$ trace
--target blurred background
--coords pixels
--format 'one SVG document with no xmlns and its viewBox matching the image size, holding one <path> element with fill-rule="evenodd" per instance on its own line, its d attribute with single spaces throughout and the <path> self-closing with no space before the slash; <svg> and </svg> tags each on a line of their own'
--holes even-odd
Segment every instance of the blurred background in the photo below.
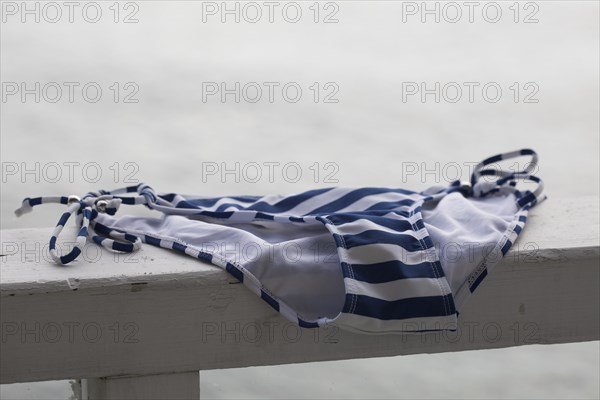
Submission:
<svg viewBox="0 0 600 400">
<path fill-rule="evenodd" d="M 549 198 L 599 195 L 599 47 L 599 3 L 594 1 L 466 2 L 339 1 L 329 2 L 216 2 L 182 1 L 75 2 L 71 9 L 62 3 L 3 1 L 0 36 L 2 94 L 0 128 L 2 170 L 0 228 L 53 227 L 63 209 L 58 206 L 44 206 L 17 220 L 12 212 L 26 196 L 78 194 L 146 182 L 158 191 L 207 195 L 293 193 L 322 186 L 389 186 L 420 190 L 469 176 L 472 166 L 487 156 L 524 147 L 534 148 L 541 156 L 537 174 L 544 180 Z M 599 342 L 456 353 L 201 372 L 202 398 L 599 398 Z M 68 381 L 0 386 L 2 399 L 66 399 L 71 395 Z M 506 166 L 516 170 L 524 164 Z"/>
</svg>

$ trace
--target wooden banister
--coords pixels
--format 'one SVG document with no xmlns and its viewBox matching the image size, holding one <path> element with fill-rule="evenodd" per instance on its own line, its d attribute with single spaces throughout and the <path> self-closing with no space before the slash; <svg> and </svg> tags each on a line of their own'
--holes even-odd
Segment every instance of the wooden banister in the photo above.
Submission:
<svg viewBox="0 0 600 400">
<path fill-rule="evenodd" d="M 224 271 L 191 258 L 148 245 L 131 255 L 115 255 L 91 244 L 85 248 L 84 259 L 68 266 L 54 265 L 47 254 L 47 242 L 52 229 L 5 230 L 1 232 L 0 283 L 1 356 L 0 361 L 0 383 L 84 378 L 89 398 L 142 397 L 165 394 L 158 388 L 169 390 L 173 398 L 197 398 L 198 370 L 210 369 L 481 349 L 534 344 L 544 344 L 598 340 L 600 335 L 600 265 L 598 197 L 550 199 L 532 210 L 524 232 L 508 254 L 479 288 L 460 316 L 459 331 L 412 335 L 362 335 L 343 331 L 334 326 L 313 330 L 296 328 Z"/>
</svg>

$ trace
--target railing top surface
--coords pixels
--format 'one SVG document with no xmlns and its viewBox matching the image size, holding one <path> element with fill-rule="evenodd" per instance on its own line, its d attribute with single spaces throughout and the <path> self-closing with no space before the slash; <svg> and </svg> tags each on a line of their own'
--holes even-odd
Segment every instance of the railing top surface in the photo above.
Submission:
<svg viewBox="0 0 600 400">
<path fill-rule="evenodd" d="M 25 291 L 29 293 L 67 291 L 78 289 L 147 282 L 158 282 L 180 284 L 187 280 L 191 282 L 199 279 L 222 278 L 223 271 L 217 267 L 171 251 L 145 244 L 140 251 L 129 254 L 114 254 L 91 243 L 87 244 L 80 260 L 65 266 L 56 265 L 51 260 L 47 250 L 52 228 L 1 230 L 2 256 L 0 260 L 0 295 L 4 296 L 16 292 Z M 600 230 L 598 198 L 591 196 L 571 199 L 549 199 L 532 209 L 524 231 L 506 258 L 514 257 L 517 252 L 533 256 L 555 258 L 557 252 L 568 253 L 570 259 L 589 256 L 590 252 L 599 254 Z M 62 248 L 68 250 L 68 243 L 75 238 L 75 227 L 69 226 L 65 228 L 66 245 Z"/>
<path fill-rule="evenodd" d="M 1 232 L 4 256 L 0 262 L 0 317 L 7 334 L 0 359 L 0 383 L 62 379 L 159 374 L 195 370 L 454 351 L 592 340 L 598 340 L 600 291 L 598 198 L 550 199 L 532 210 L 525 229 L 511 251 L 497 267 L 460 314 L 458 331 L 447 335 L 363 335 L 341 330 L 333 326 L 313 330 L 299 329 L 299 338 L 290 341 L 287 322 L 275 310 L 221 269 L 173 252 L 147 245 L 127 261 L 106 251 L 95 264 L 82 260 L 67 266 L 57 266 L 41 254 L 52 229 L 7 230 Z M 86 339 L 83 328 L 91 324 L 104 333 L 96 340 Z M 57 327 L 63 330 L 59 341 L 44 336 Z M 260 341 L 244 335 L 258 327 L 261 331 Z M 75 329 L 72 339 L 66 326 Z M 267 334 L 266 327 L 273 328 L 273 335 Z"/>
</svg>

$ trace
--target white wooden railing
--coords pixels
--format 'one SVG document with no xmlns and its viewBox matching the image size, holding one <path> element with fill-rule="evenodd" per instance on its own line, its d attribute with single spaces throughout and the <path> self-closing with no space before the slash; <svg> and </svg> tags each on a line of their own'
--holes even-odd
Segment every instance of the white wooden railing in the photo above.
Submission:
<svg viewBox="0 0 600 400">
<path fill-rule="evenodd" d="M 96 399 L 151 398 L 199 398 L 199 370 L 251 366 L 506 347 L 530 344 L 546 344 L 598 340 L 600 333 L 599 198 L 589 197 L 574 199 L 550 199 L 532 210 L 524 232 L 506 257 L 480 287 L 459 318 L 458 332 L 422 334 L 365 336 L 342 331 L 333 326 L 316 330 L 299 329 L 282 318 L 271 308 L 222 270 L 181 255 L 147 245 L 136 254 L 116 256 L 93 245 L 86 246 L 85 257 L 89 261 L 61 267 L 50 262 L 46 245 L 52 229 L 5 230 L 1 232 L 0 285 L 0 315 L 2 331 L 0 366 L 0 383 L 24 382 L 63 379 L 82 379 L 83 398 Z"/>
</svg>

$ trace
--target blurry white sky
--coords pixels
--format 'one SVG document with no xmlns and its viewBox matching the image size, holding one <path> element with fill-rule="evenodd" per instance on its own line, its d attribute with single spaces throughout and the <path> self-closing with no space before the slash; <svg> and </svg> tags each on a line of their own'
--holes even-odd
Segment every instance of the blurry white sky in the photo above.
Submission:
<svg viewBox="0 0 600 400">
<path fill-rule="evenodd" d="M 230 14 L 224 24 L 219 15 L 203 15 L 203 1 L 141 1 L 134 10 L 120 3 L 119 23 L 115 23 L 111 2 L 101 2 L 102 18 L 95 24 L 86 22 L 79 8 L 75 9 L 73 24 L 68 22 L 68 9 L 58 23 L 45 22 L 54 16 L 49 8 L 37 24 L 30 15 L 4 15 L 1 33 L 1 81 L 42 87 L 52 81 L 64 87 L 60 101 L 35 103 L 33 95 L 7 95 L 2 103 L 1 152 L 3 164 L 2 227 L 54 225 L 45 210 L 36 211 L 36 218 L 13 219 L 12 211 L 26 195 L 85 193 L 90 190 L 122 186 L 127 173 L 135 171 L 134 180 L 145 181 L 158 190 L 210 195 L 288 193 L 331 184 L 324 181 L 324 163 L 336 163 L 339 186 L 381 185 L 419 189 L 448 180 L 456 172 L 443 166 L 458 162 L 466 179 L 470 165 L 492 154 L 529 146 L 540 153 L 540 172 L 550 196 L 598 194 L 599 144 L 599 55 L 598 2 L 535 1 L 536 9 L 519 2 L 518 24 L 512 2 L 499 2 L 502 16 L 497 24 L 485 21 L 494 16 L 490 7 L 483 15 L 484 3 L 473 10 L 473 23 L 469 23 L 467 7 L 462 6 L 463 19 L 453 24 L 445 21 L 454 16 L 448 8 L 437 24 L 431 14 L 423 24 L 420 13 L 407 15 L 407 2 L 337 2 L 337 10 L 320 3 L 319 21 L 334 11 L 339 23 L 314 23 L 313 2 L 299 2 L 304 15 L 297 24 L 284 21 L 281 7 L 275 9 L 273 24 L 268 22 L 266 6 L 262 8 L 263 18 L 255 24 L 243 20 L 252 17 L 249 9 L 236 24 Z M 256 183 L 216 175 L 202 183 L 202 163 L 246 163 L 299 162 L 304 176 L 298 183 L 288 183 L 278 172 L 273 183 L 264 178 Z M 203 103 L 202 89 L 205 82 L 226 83 L 228 87 L 255 81 L 264 87 L 263 100 L 235 103 L 231 94 L 223 104 L 217 94 Z M 451 88 L 438 104 L 430 94 L 424 104 L 418 94 L 403 100 L 403 84 L 425 82 L 428 88 L 455 82 L 463 88 L 463 98 L 455 104 L 443 99 L 455 96 Z M 282 99 L 281 86 L 291 82 L 303 88 L 303 98 L 295 104 Z M 87 83 L 95 83 L 104 90 L 98 103 L 87 103 L 80 90 Z M 502 96 L 496 104 L 485 100 L 481 88 L 489 82 L 502 88 Z M 327 81 L 337 84 L 336 103 L 322 103 Z M 136 103 L 123 103 L 128 81 L 137 86 Z M 268 101 L 264 82 L 278 82 L 273 104 Z M 101 165 L 102 179 L 94 183 L 95 168 L 82 169 L 89 161 Z M 66 82 L 78 82 L 73 103 L 69 103 Z M 319 82 L 321 100 L 315 104 L 310 86 Z M 478 83 L 471 103 L 464 82 Z M 310 166 L 317 162 L 322 173 L 315 184 Z M 59 163 L 61 178 L 50 183 L 57 170 L 48 163 Z M 136 23 L 122 23 L 124 17 L 135 11 Z M 69 183 L 69 162 L 79 162 Z M 120 86 L 119 102 L 114 102 L 114 81 Z M 38 160 L 41 172 L 24 175 L 25 169 L 35 169 Z M 534 103 L 525 103 L 526 96 L 537 90 Z M 415 163 L 420 166 L 416 174 L 406 176 Z M 514 100 L 516 81 L 520 90 L 517 104 Z M 523 23 L 526 16 L 537 19 L 538 23 Z M 55 96 L 50 87 L 46 97 Z M 441 172 L 424 175 L 427 170 Z"/>
</svg>

